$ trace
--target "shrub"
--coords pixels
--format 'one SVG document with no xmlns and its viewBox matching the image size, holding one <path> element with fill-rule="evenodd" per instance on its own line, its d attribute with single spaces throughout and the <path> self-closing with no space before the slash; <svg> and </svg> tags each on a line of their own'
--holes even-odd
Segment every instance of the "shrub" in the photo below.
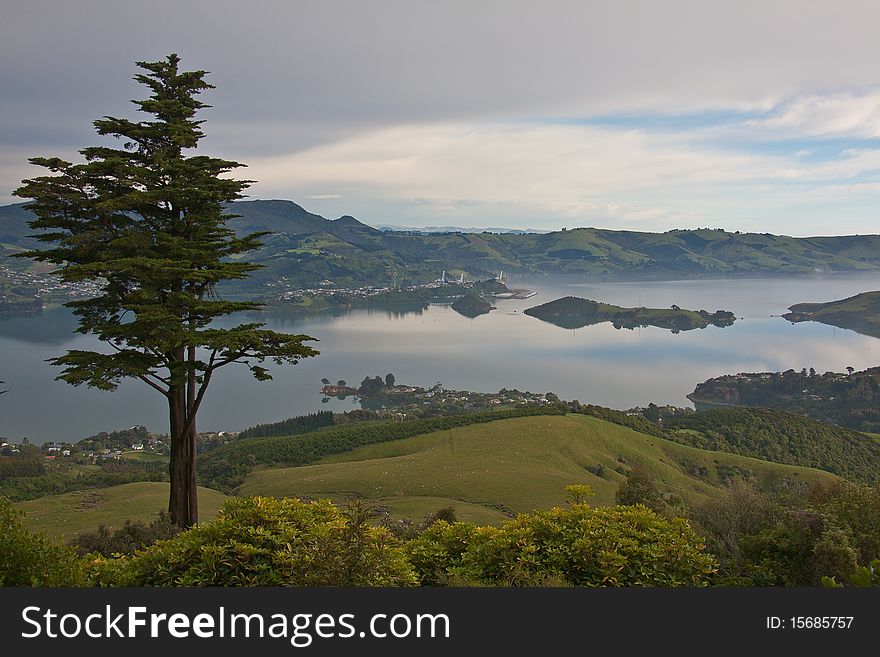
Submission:
<svg viewBox="0 0 880 657">
<path fill-rule="evenodd" d="M 84 532 L 70 543 L 83 556 L 89 553 L 96 553 L 106 557 L 116 554 L 130 555 L 160 540 L 172 538 L 180 532 L 180 528 L 172 522 L 169 515 L 163 511 L 157 518 L 148 524 L 141 521 L 126 520 L 123 527 L 111 532 L 105 525 L 100 525 L 97 530 Z"/>
<path fill-rule="evenodd" d="M 685 520 L 663 518 L 644 506 L 592 508 L 584 504 L 575 504 L 567 508 L 558 508 L 521 515 L 497 528 L 437 522 L 407 546 L 407 553 L 423 584 L 432 585 L 464 582 L 492 586 L 529 586 L 553 584 L 580 586 L 704 586 L 715 569 L 714 558 L 703 551 L 703 545 Z"/>
<path fill-rule="evenodd" d="M 632 505 L 641 504 L 657 512 L 662 511 L 665 506 L 662 496 L 654 481 L 641 466 L 634 466 L 624 482 L 620 484 L 615 496 L 618 505 Z"/>
<path fill-rule="evenodd" d="M 292 499 L 256 498 L 228 499 L 219 517 L 128 557 L 109 560 L 95 559 L 90 568 L 94 584 L 114 586 L 399 586 L 416 584 L 416 577 L 398 542 L 386 529 L 367 525 L 368 513 L 359 508 L 347 515 L 327 500 L 308 502 Z"/>
<path fill-rule="evenodd" d="M 23 513 L 14 509 L 8 499 L 0 497 L 0 586 L 80 586 L 84 581 L 82 566 L 73 549 L 53 542 L 43 534 L 31 533 L 22 525 Z"/>
</svg>

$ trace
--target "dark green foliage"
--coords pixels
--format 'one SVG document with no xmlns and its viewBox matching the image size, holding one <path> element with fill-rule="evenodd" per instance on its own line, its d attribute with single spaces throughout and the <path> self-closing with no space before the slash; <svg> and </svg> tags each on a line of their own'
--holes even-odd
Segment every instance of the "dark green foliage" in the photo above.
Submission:
<svg viewBox="0 0 880 657">
<path fill-rule="evenodd" d="M 55 544 L 43 534 L 30 533 L 22 524 L 24 514 L 14 509 L 8 499 L 0 496 L 0 586 L 78 586 L 84 583 L 82 566 L 73 548 Z"/>
<path fill-rule="evenodd" d="M 114 554 L 130 555 L 161 540 L 173 538 L 180 532 L 180 528 L 172 522 L 168 514 L 162 511 L 157 518 L 148 524 L 142 521 L 136 521 L 126 520 L 122 528 L 112 531 L 104 525 L 100 525 L 97 530 L 81 533 L 70 543 L 81 556 L 91 553 L 96 553 L 108 558 Z"/>
<path fill-rule="evenodd" d="M 90 570 L 92 582 L 100 586 L 404 586 L 417 584 L 415 575 L 398 542 L 386 529 L 368 525 L 369 513 L 363 508 L 353 508 L 345 513 L 326 500 L 307 503 L 297 499 L 247 498 L 228 500 L 219 517 L 152 546 L 128 558 L 93 561 Z"/>
<path fill-rule="evenodd" d="M 595 417 L 599 419 L 630 428 L 636 431 L 662 438 L 666 437 L 664 431 L 656 424 L 639 415 L 631 415 L 626 412 L 607 408 L 590 404 L 586 405 L 577 404 L 571 408 L 572 412 L 579 413 Z"/>
<path fill-rule="evenodd" d="M 240 432 L 238 439 L 278 436 L 291 436 L 309 432 L 320 428 L 334 425 L 334 414 L 329 411 L 322 411 L 316 413 L 294 417 L 279 422 L 256 425 Z"/>
<path fill-rule="evenodd" d="M 521 515 L 499 527 L 477 527 L 464 523 L 437 522 L 405 547 L 423 585 L 464 584 L 498 586 L 705 586 L 714 570 L 714 558 L 704 551 L 702 543 L 684 520 L 663 518 L 643 506 L 592 508 L 583 503 L 566 508 L 558 508 Z"/>
<path fill-rule="evenodd" d="M 859 568 L 847 577 L 849 584 L 855 587 L 866 588 L 871 588 L 880 587 L 880 560 L 875 559 L 870 564 Z M 830 587 L 841 587 L 845 585 L 839 584 L 834 576 L 828 577 L 822 577 L 822 585 Z"/>
<path fill-rule="evenodd" d="M 558 408 L 534 407 L 399 422 L 389 421 L 353 423 L 324 429 L 294 437 L 253 438 L 230 443 L 211 452 L 200 460 L 200 473 L 202 485 L 226 492 L 230 492 L 241 484 L 251 468 L 258 464 L 298 466 L 314 462 L 328 455 L 352 450 L 363 445 L 402 439 L 426 433 L 498 420 L 536 415 L 554 415 L 563 414 Z"/>
<path fill-rule="evenodd" d="M 45 473 L 45 466 L 42 460 L 38 458 L 0 456 L 0 486 L 8 479 L 20 477 L 33 477 L 41 475 Z"/>
<path fill-rule="evenodd" d="M 697 385 L 693 393 L 689 396 L 700 410 L 718 405 L 773 408 L 805 415 L 816 420 L 867 432 L 880 432 L 880 368 L 876 367 L 857 372 L 850 366 L 846 373 L 830 372 L 808 375 L 806 371 L 798 372 L 792 369 L 782 372 L 727 375 L 707 380 Z"/>
<path fill-rule="evenodd" d="M 411 540 L 438 521 L 444 521 L 450 523 L 455 523 L 457 519 L 454 507 L 448 506 L 427 514 L 421 522 L 417 522 L 411 518 L 392 519 L 387 508 L 378 506 L 375 510 L 379 518 L 379 524 L 397 538 L 403 540 Z"/>
<path fill-rule="evenodd" d="M 638 466 L 634 466 L 628 475 L 626 480 L 620 484 L 615 496 L 616 501 L 618 505 L 632 505 L 641 504 L 657 512 L 663 511 L 665 504 L 662 496 L 653 479 L 645 470 Z"/>
<path fill-rule="evenodd" d="M 374 377 L 365 377 L 358 389 L 358 396 L 365 398 L 375 398 L 382 394 L 386 387 L 385 381 L 381 376 L 377 375 Z"/>
<path fill-rule="evenodd" d="M 103 431 L 78 441 L 77 445 L 84 450 L 111 449 L 124 449 L 138 443 L 144 444 L 150 434 L 144 426 L 135 426 L 135 427 L 107 432 Z"/>
<path fill-rule="evenodd" d="M 845 483 L 829 488 L 814 487 L 805 494 L 793 496 L 768 496 L 741 482 L 731 487 L 728 493 L 708 501 L 690 512 L 697 531 L 706 538 L 708 549 L 719 558 L 719 575 L 715 583 L 725 585 L 816 586 L 827 575 L 843 580 L 858 567 L 869 564 L 880 544 L 880 489 Z"/>
<path fill-rule="evenodd" d="M 698 413 L 669 420 L 666 424 L 668 439 L 695 447 L 744 455 L 779 463 L 818 468 L 851 480 L 870 483 L 880 480 L 880 445 L 864 435 L 851 430 L 822 423 L 788 412 L 758 408 L 723 408 Z M 698 432 L 680 431 L 676 429 L 686 429 Z"/>
</svg>

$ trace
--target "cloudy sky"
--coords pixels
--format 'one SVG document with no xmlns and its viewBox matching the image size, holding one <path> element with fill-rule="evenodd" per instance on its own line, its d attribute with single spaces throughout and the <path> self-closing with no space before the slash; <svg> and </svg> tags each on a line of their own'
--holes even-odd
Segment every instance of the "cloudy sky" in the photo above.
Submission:
<svg viewBox="0 0 880 657">
<path fill-rule="evenodd" d="M 0 203 L 13 202 L 12 191 L 31 172 L 26 158 L 39 154 L 75 158 L 77 149 L 97 142 L 90 121 L 103 115 L 137 116 L 128 99 L 144 96 L 132 78 L 135 60 L 154 60 L 177 51 L 186 69 L 207 69 L 217 89 L 207 95 L 205 152 L 247 163 L 253 198 L 287 198 L 330 218 L 349 213 L 372 224 L 530 227 L 540 229 L 586 226 L 649 230 L 704 226 L 799 235 L 880 232 L 880 38 L 880 3 L 874 1 L 547 1 L 251 1 L 4 0 L 0 29 Z"/>
</svg>

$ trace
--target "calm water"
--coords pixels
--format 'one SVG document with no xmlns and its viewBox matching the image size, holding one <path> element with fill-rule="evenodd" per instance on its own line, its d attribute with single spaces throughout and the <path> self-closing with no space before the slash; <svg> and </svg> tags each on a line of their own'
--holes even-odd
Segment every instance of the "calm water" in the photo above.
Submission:
<svg viewBox="0 0 880 657">
<path fill-rule="evenodd" d="M 814 323 L 791 324 L 777 316 L 793 303 L 839 299 L 860 292 L 880 289 L 880 275 L 861 277 L 582 284 L 515 282 L 539 293 L 529 300 L 498 300 L 495 312 L 471 320 L 445 306 L 433 305 L 426 309 L 364 310 L 302 318 L 267 316 L 269 328 L 315 336 L 322 354 L 292 367 L 274 368 L 275 380 L 264 384 L 252 380 L 245 369 L 228 366 L 213 381 L 200 414 L 200 430 L 232 430 L 322 409 L 347 410 L 354 407 L 352 400 L 322 403 L 319 391 L 322 377 L 356 384 L 367 375 L 394 373 L 399 383 L 428 386 L 440 380 L 446 387 L 491 392 L 503 387 L 557 393 L 561 397 L 623 409 L 652 402 L 690 405 L 685 396 L 703 379 L 727 373 L 808 368 L 840 371 L 850 365 L 858 369 L 880 364 L 880 340 Z M 9 392 L 0 397 L 0 435 L 16 440 L 76 440 L 100 431 L 142 424 L 155 431 L 168 430 L 163 397 L 138 382 L 124 382 L 114 394 L 74 387 L 53 380 L 58 371 L 43 361 L 72 348 L 97 348 L 95 339 L 73 333 L 74 321 L 64 308 L 37 317 L 0 320 L 0 376 Z M 625 306 L 668 307 L 674 303 L 686 309 L 732 310 L 741 318 L 733 327 L 696 330 L 675 334 L 661 329 L 615 330 L 609 323 L 570 331 L 521 314 L 521 310 L 568 294 Z"/>
</svg>

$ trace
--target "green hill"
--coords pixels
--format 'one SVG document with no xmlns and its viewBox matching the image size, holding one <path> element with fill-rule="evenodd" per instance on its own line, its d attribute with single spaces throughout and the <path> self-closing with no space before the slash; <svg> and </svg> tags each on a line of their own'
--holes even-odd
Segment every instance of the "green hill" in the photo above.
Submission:
<svg viewBox="0 0 880 657">
<path fill-rule="evenodd" d="M 250 471 L 237 492 L 241 495 L 299 496 L 342 498 L 355 495 L 390 507 L 392 514 L 419 517 L 444 505 L 454 505 L 459 518 L 481 522 L 497 521 L 506 515 L 565 503 L 565 485 L 586 482 L 596 492 L 595 504 L 613 504 L 616 489 L 631 467 L 639 465 L 657 479 L 661 488 L 689 501 L 712 495 L 728 478 L 743 477 L 765 487 L 785 479 L 803 482 L 835 480 L 834 476 L 817 470 L 776 464 L 742 456 L 698 449 L 642 433 L 592 417 L 573 415 L 524 417 L 450 429 L 367 446 L 326 457 L 315 464 L 296 467 L 264 467 Z"/>
<path fill-rule="evenodd" d="M 862 293 L 840 300 L 824 303 L 807 303 L 795 304 L 789 308 L 790 312 L 782 316 L 793 323 L 808 321 L 814 321 L 841 328 L 850 329 L 862 334 L 874 337 L 880 337 L 880 291 Z"/>
<path fill-rule="evenodd" d="M 880 239 L 879 235 L 804 238 L 703 229 L 656 233 L 580 228 L 543 234 L 465 233 L 417 234 L 379 231 L 348 215 L 332 221 L 310 212 L 290 201 L 236 201 L 229 210 L 238 216 L 229 223 L 236 232 L 271 231 L 260 250 L 246 256 L 266 266 L 238 285 L 237 289 L 250 293 L 265 292 L 265 283 L 285 279 L 292 287 L 312 287 L 327 279 L 341 286 L 423 283 L 437 278 L 442 270 L 465 272 L 470 279 L 493 277 L 500 270 L 512 273 L 577 275 L 582 278 L 676 279 L 680 277 L 814 274 L 820 272 L 880 270 Z M 33 243 L 26 236 L 31 232 L 26 223 L 31 217 L 19 204 L 0 207 L 0 258 Z"/>
<path fill-rule="evenodd" d="M 95 530 L 101 523 L 112 529 L 121 527 L 125 520 L 141 520 L 147 522 L 154 519 L 160 510 L 167 508 L 169 484 L 160 482 L 141 482 L 103 488 L 79 491 L 58 495 L 46 496 L 33 500 L 16 504 L 17 508 L 27 513 L 27 527 L 33 531 L 45 531 L 50 537 L 70 539 L 82 531 Z M 200 518 L 205 520 L 216 517 L 226 497 L 217 491 L 199 487 Z"/>
<path fill-rule="evenodd" d="M 704 411 L 672 419 L 665 423 L 667 434 L 675 441 L 696 447 L 733 453 L 789 464 L 817 468 L 851 480 L 869 484 L 880 482 L 880 445 L 870 437 L 853 430 L 819 422 L 793 413 L 765 408 L 745 408 L 731 407 Z"/>
</svg>

